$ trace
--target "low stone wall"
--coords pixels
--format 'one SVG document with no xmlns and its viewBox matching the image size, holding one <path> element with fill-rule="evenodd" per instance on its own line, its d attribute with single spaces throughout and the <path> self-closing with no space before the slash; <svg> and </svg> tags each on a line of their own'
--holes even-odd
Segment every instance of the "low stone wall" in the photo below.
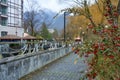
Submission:
<svg viewBox="0 0 120 80">
<path fill-rule="evenodd" d="M 23 55 L 16 56 L 8 58 L 3 58 L 5 59 L 0 60 L 0 80 L 17 80 L 22 77 L 28 74 L 33 71 L 38 69 L 53 61 L 54 61 L 59 58 L 69 53 L 70 51 L 71 53 L 71 47 L 67 48 L 62 48 L 54 50 L 49 51 L 45 51 L 32 54 L 31 53 Z"/>
</svg>

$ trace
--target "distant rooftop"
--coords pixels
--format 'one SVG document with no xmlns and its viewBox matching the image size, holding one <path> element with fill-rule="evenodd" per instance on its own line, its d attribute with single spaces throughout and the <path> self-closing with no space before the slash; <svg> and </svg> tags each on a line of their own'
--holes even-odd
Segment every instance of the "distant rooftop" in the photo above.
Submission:
<svg viewBox="0 0 120 80">
<path fill-rule="evenodd" d="M 0 40 L 21 40 L 19 39 L 28 40 L 33 40 L 37 39 L 37 38 L 26 33 L 24 33 L 23 37 L 18 36 L 10 34 L 9 34 L 5 36 L 0 37 Z"/>
</svg>

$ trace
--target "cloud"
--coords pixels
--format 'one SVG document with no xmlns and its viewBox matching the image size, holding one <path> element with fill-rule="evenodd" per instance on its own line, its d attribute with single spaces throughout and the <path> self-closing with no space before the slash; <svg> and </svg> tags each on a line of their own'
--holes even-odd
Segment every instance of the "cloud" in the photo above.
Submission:
<svg viewBox="0 0 120 80">
<path fill-rule="evenodd" d="M 34 4 L 36 1 L 36 5 L 37 4 L 43 9 L 48 9 L 54 12 L 58 12 L 62 9 L 70 7 L 71 3 L 72 5 L 71 1 L 73 0 L 66 0 L 68 1 L 64 0 L 49 0 L 51 1 L 45 0 L 34 0 Z M 30 5 L 27 5 L 33 3 L 33 0 L 24 0 L 24 6 L 27 7 Z M 28 1 L 29 1 L 29 2 L 28 3 Z M 26 9 L 25 8 L 25 10 L 26 10 Z"/>
<path fill-rule="evenodd" d="M 46 8 L 52 10 L 54 12 L 58 12 L 62 9 L 69 7 L 71 6 L 68 4 L 63 0 L 49 0 L 51 1 L 45 0 L 38 0 L 38 1 L 42 8 Z"/>
<path fill-rule="evenodd" d="M 48 9 L 54 12 L 58 12 L 62 9 L 66 8 L 71 7 L 75 4 L 74 1 L 76 0 L 24 0 L 24 8 L 25 12 L 27 7 L 28 10 L 28 8 L 32 3 L 34 6 L 39 5 L 39 7 L 41 7 L 44 11 L 44 9 Z M 94 0 L 87 0 L 91 2 L 89 3 L 94 3 Z M 79 0 L 81 2 L 84 0 Z"/>
</svg>

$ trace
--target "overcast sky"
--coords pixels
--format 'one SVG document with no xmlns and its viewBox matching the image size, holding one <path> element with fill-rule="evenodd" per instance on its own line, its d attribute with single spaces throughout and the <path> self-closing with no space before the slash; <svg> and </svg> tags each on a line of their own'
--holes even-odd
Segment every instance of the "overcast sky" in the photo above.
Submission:
<svg viewBox="0 0 120 80">
<path fill-rule="evenodd" d="M 76 2 L 72 2 L 75 0 L 23 0 L 24 2 L 24 12 L 27 10 L 29 10 L 29 6 L 31 5 L 35 6 L 34 7 L 39 5 L 39 6 L 42 10 L 46 10 L 46 9 L 51 11 L 55 13 L 57 13 L 62 9 L 69 8 L 67 7 L 72 7 L 75 3 Z M 55 23 L 57 24 L 56 27 L 61 26 L 59 27 L 63 26 L 63 22 L 61 21 L 63 21 L 63 17 L 59 18 L 57 22 L 56 21 L 55 19 L 52 24 L 53 24 L 52 27 L 54 24 Z M 95 0 L 89 0 L 93 2 Z M 56 15 L 57 14 L 53 15 L 52 16 L 52 17 Z M 81 1 L 83 0 L 79 0 Z M 59 24 L 61 25 L 58 25 Z"/>
<path fill-rule="evenodd" d="M 26 6 L 27 8 L 29 3 L 29 5 L 34 3 L 35 5 L 35 3 L 39 5 L 42 9 L 46 9 L 45 8 L 50 10 L 54 12 L 59 12 L 60 10 L 71 6 L 73 3 L 71 1 L 73 0 L 24 0 L 24 4 L 25 8 L 24 10 L 26 10 Z M 28 1 L 29 1 L 29 2 L 28 3 Z M 32 2 L 32 3 L 31 4 L 31 2 Z"/>
<path fill-rule="evenodd" d="M 54 12 L 58 12 L 62 9 L 70 7 L 73 5 L 73 0 L 29 0 L 24 0 L 24 6 L 27 7 L 28 7 L 28 1 L 29 1 L 29 5 L 31 2 L 35 4 L 34 5 L 38 4 L 42 9 L 46 9 L 45 8 L 50 10 Z M 89 0 L 92 1 L 94 0 Z M 24 10 L 26 10 L 25 8 Z"/>
<path fill-rule="evenodd" d="M 66 3 L 65 0 L 39 0 L 39 5 L 40 3 L 41 7 L 49 9 L 55 12 L 61 11 L 60 10 L 71 6 L 69 5 L 72 3 L 68 2 L 68 1 L 72 1 L 70 0 L 67 1 Z"/>
</svg>

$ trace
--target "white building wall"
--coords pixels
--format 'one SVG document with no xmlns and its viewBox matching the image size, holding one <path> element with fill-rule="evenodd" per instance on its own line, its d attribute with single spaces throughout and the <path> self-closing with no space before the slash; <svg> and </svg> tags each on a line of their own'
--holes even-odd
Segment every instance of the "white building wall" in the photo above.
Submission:
<svg viewBox="0 0 120 80">
<path fill-rule="evenodd" d="M 22 14 L 21 16 L 22 12 L 21 3 L 22 5 L 21 0 L 9 0 L 8 1 L 8 7 L 7 11 L 8 9 L 8 21 L 7 19 L 8 26 L 1 26 L 0 24 L 0 38 L 1 36 L 1 31 L 5 31 L 9 33 L 8 34 L 16 35 L 16 31 L 17 32 L 17 36 L 23 37 L 22 36 L 24 32 L 24 29 L 22 27 Z M 12 2 L 10 3 L 9 4 L 10 1 Z M 13 4 L 14 3 L 16 4 Z"/>
<path fill-rule="evenodd" d="M 8 12 L 11 12 L 9 13 L 8 14 L 8 25 L 9 23 L 11 27 L 12 26 L 16 26 L 21 27 L 22 25 L 22 18 L 21 20 L 22 17 L 21 12 L 22 14 L 21 3 L 22 5 L 21 0 L 9 0 L 7 0 L 12 2 L 10 3 L 8 3 Z M 11 22 L 13 24 L 10 24 Z M 14 3 L 14 4 L 13 5 L 13 3 Z M 14 9 L 14 7 L 15 7 L 15 8 Z M 9 17 L 10 16 L 12 17 Z"/>
<path fill-rule="evenodd" d="M 5 31 L 8 32 L 8 36 L 9 34 L 16 35 L 16 31 L 17 32 L 17 36 L 23 37 L 24 29 L 22 28 L 9 27 L 4 26 L 0 26 L 0 37 L 1 35 L 1 31 Z"/>
</svg>

